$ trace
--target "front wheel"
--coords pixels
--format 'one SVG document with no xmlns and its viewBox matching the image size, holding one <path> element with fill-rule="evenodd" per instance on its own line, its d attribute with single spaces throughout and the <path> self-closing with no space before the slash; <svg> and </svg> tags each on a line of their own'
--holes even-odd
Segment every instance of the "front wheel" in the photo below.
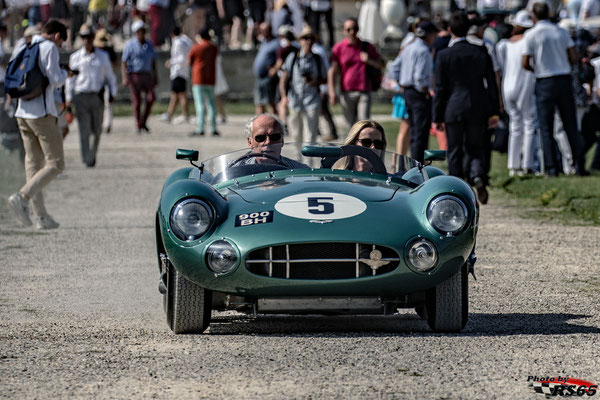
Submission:
<svg viewBox="0 0 600 400">
<path fill-rule="evenodd" d="M 177 334 L 184 333 L 201 333 L 207 329 L 210 323 L 211 318 L 212 292 L 188 280 L 174 268 L 169 261 L 168 268 L 166 302 L 166 314 L 168 323 L 173 332 Z"/>
<path fill-rule="evenodd" d="M 427 321 L 430 328 L 435 332 L 461 332 L 468 320 L 468 268 L 466 263 L 455 275 L 431 289 L 427 292 L 425 308 Z"/>
</svg>

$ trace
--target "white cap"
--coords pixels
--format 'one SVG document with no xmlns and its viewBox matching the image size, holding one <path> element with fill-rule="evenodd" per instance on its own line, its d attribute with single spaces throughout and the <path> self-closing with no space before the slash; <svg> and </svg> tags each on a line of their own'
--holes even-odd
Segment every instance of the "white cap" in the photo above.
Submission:
<svg viewBox="0 0 600 400">
<path fill-rule="evenodd" d="M 530 28 L 533 26 L 533 22 L 530 17 L 529 12 L 526 10 L 520 10 L 515 16 L 514 21 L 514 25 L 520 26 L 526 28 Z"/>
<path fill-rule="evenodd" d="M 143 28 L 145 29 L 145 25 L 143 21 L 138 19 L 133 22 L 131 26 L 131 31 L 134 33 Z"/>
</svg>

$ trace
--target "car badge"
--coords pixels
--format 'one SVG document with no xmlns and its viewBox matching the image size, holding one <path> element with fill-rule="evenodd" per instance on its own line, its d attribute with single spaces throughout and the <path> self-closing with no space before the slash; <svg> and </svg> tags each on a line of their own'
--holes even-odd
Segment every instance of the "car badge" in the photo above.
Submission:
<svg viewBox="0 0 600 400">
<path fill-rule="evenodd" d="M 370 266 L 374 271 L 378 269 L 380 267 L 386 265 L 390 263 L 390 261 L 381 261 L 382 257 L 382 254 L 380 250 L 375 249 L 371 251 L 369 255 L 370 259 L 359 259 L 359 261 L 364 263 Z"/>
<path fill-rule="evenodd" d="M 314 220 L 309 220 L 310 223 L 313 223 L 324 224 L 333 222 L 333 220 L 329 219 L 331 220 L 316 220 L 312 219 Z"/>
</svg>

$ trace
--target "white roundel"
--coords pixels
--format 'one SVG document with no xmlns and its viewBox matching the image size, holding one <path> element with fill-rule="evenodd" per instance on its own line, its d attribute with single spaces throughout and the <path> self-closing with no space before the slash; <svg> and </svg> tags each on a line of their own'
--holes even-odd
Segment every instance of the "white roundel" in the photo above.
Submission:
<svg viewBox="0 0 600 400">
<path fill-rule="evenodd" d="M 314 192 L 294 195 L 281 199 L 275 204 L 275 208 L 279 213 L 296 218 L 314 220 L 328 220 L 349 218 L 363 213 L 367 207 L 364 202 L 354 197 L 343 194 L 324 192 Z"/>
</svg>

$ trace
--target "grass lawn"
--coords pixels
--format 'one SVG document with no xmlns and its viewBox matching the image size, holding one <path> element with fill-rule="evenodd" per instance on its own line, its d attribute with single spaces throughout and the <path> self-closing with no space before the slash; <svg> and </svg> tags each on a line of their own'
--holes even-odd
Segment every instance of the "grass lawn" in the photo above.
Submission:
<svg viewBox="0 0 600 400">
<path fill-rule="evenodd" d="M 594 171 L 590 177 L 562 176 L 555 178 L 551 178 L 531 176 L 512 178 L 508 176 L 507 161 L 507 155 L 496 152 L 492 153 L 492 168 L 490 172 L 491 197 L 499 198 L 508 205 L 514 206 L 518 213 L 524 217 L 542 220 L 552 220 L 567 224 L 590 225 L 600 225 L 600 172 Z M 387 121 L 382 123 L 388 140 L 388 149 L 394 152 L 399 123 L 395 121 Z M 587 153 L 587 165 L 589 165 L 594 152 L 594 147 Z M 430 137 L 430 148 L 437 148 L 436 138 Z M 442 164 L 438 167 L 445 167 L 447 163 Z"/>
</svg>

